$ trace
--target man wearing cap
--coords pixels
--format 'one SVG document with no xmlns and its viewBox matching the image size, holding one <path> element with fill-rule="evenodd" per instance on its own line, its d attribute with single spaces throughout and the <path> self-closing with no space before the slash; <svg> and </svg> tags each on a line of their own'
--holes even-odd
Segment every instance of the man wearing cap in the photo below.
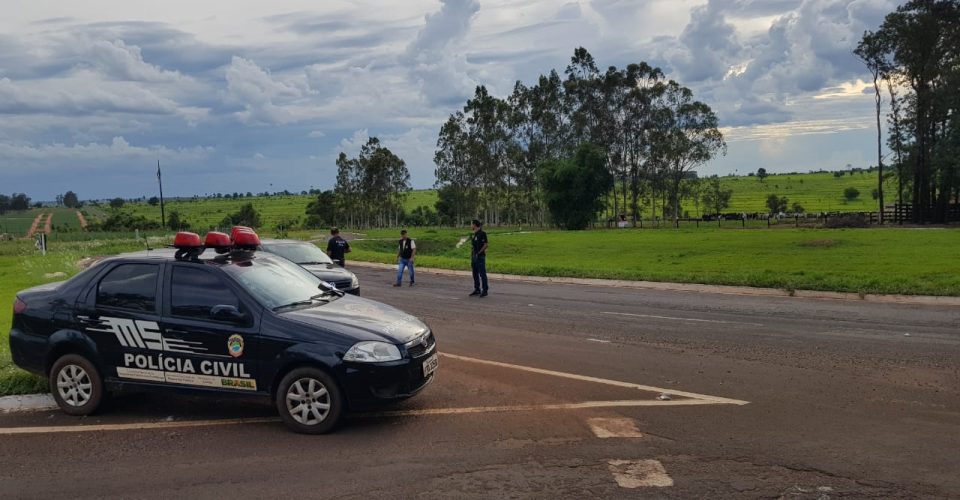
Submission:
<svg viewBox="0 0 960 500">
<path fill-rule="evenodd" d="M 339 229 L 335 227 L 331 229 L 331 236 L 328 241 L 326 253 L 331 259 L 342 267 L 345 267 L 345 254 L 350 252 L 351 250 L 348 242 L 339 235 Z"/>
<path fill-rule="evenodd" d="M 486 251 L 488 247 L 488 242 L 487 235 L 482 229 L 482 222 L 475 218 L 472 222 L 473 234 L 471 238 L 472 247 L 471 264 L 474 283 L 474 290 L 469 296 L 475 296 L 486 297 L 489 289 L 485 263 Z"/>
<path fill-rule="evenodd" d="M 401 230 L 401 238 L 398 245 L 398 251 L 397 255 L 398 263 L 398 269 L 395 287 L 400 287 L 402 284 L 403 273 L 405 267 L 409 268 L 409 273 L 410 279 L 409 286 L 414 286 L 415 282 L 414 259 L 416 252 L 416 244 L 407 234 L 407 230 Z"/>
</svg>

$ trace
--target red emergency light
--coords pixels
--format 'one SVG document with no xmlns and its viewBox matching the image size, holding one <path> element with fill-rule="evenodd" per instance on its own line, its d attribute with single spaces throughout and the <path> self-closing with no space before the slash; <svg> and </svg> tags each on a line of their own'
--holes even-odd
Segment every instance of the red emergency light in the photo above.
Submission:
<svg viewBox="0 0 960 500">
<path fill-rule="evenodd" d="M 198 234 L 190 232 L 181 231 L 176 234 L 174 239 L 173 246 L 178 249 L 197 248 L 202 247 L 201 239 Z"/>
<path fill-rule="evenodd" d="M 211 231 L 206 234 L 204 246 L 208 248 L 212 248 L 219 254 L 229 253 L 232 243 L 230 236 L 222 232 Z"/>
<path fill-rule="evenodd" d="M 232 229 L 231 236 L 235 248 L 241 250 L 256 250 L 260 243 L 259 237 L 251 228 L 243 226 L 236 226 Z"/>
<path fill-rule="evenodd" d="M 201 240 L 198 234 L 190 232 L 183 231 L 176 233 L 173 244 L 177 251 L 174 257 L 179 260 L 186 259 L 196 259 L 204 250 Z"/>
</svg>

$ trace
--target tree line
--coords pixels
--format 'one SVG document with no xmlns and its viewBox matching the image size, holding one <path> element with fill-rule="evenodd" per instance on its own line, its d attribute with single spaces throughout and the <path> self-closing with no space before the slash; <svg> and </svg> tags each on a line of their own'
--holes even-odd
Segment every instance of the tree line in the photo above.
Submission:
<svg viewBox="0 0 960 500">
<path fill-rule="evenodd" d="M 544 223 L 548 221 L 548 200 L 556 197 L 546 191 L 544 170 L 554 162 L 567 160 L 593 169 L 592 153 L 599 153 L 612 182 L 603 196 L 605 202 L 589 209 L 610 207 L 614 214 L 629 213 L 636 219 L 644 211 L 666 217 L 679 217 L 685 193 L 681 186 L 695 168 L 727 150 L 715 114 L 706 103 L 695 100 L 691 90 L 674 81 L 666 79 L 662 71 L 643 62 L 620 68 L 613 66 L 602 72 L 586 48 L 576 48 L 563 77 L 554 69 L 530 86 L 518 81 L 509 96 L 501 98 L 491 95 L 485 86 L 479 86 L 460 111 L 453 113 L 440 129 L 435 157 L 436 186 L 441 200 L 437 206 L 458 224 L 479 214 L 488 223 Z M 591 150 L 579 151 L 585 144 Z"/>
<path fill-rule="evenodd" d="M 951 203 L 956 205 L 960 199 L 960 57 L 960 3 L 956 0 L 911 0 L 887 15 L 879 29 L 865 33 L 854 52 L 866 65 L 873 78 L 877 127 L 877 146 L 879 173 L 879 204 L 883 206 L 883 163 L 881 115 L 883 110 L 882 99 L 885 90 L 889 107 L 887 116 L 888 128 L 887 144 L 892 154 L 893 175 L 897 178 L 897 203 L 912 204 L 912 221 L 916 223 L 946 222 Z"/>
</svg>

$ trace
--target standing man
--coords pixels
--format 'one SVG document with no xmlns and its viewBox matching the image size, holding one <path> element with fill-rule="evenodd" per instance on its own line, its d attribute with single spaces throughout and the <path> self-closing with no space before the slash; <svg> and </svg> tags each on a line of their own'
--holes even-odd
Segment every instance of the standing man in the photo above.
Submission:
<svg viewBox="0 0 960 500">
<path fill-rule="evenodd" d="M 349 243 L 339 235 L 339 229 L 335 227 L 331 229 L 331 236 L 328 241 L 326 253 L 331 259 L 342 267 L 345 267 L 345 254 L 351 251 Z"/>
<path fill-rule="evenodd" d="M 398 245 L 398 251 L 397 255 L 398 263 L 398 269 L 395 287 L 400 287 L 402 284 L 403 273 L 405 267 L 409 268 L 409 273 L 410 279 L 409 286 L 414 286 L 415 282 L 414 259 L 416 252 L 416 246 L 414 240 L 408 237 L 407 230 L 401 230 L 401 238 Z"/>
<path fill-rule="evenodd" d="M 487 235 L 482 229 L 482 222 L 475 218 L 472 222 L 472 228 L 473 234 L 471 238 L 472 248 L 472 253 L 471 264 L 474 283 L 474 290 L 469 296 L 475 296 L 486 297 L 489 289 L 485 263 L 486 251 L 488 247 L 488 242 Z"/>
</svg>

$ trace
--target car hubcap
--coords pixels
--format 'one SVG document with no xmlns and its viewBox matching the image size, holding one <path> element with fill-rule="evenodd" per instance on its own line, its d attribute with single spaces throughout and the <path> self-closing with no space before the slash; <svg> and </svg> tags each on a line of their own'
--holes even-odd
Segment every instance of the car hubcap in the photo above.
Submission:
<svg viewBox="0 0 960 500">
<path fill-rule="evenodd" d="M 330 396 L 324 384 L 317 379 L 309 378 L 302 378 L 293 383 L 288 390 L 286 396 L 286 405 L 289 413 L 294 420 L 303 425 L 316 425 L 323 421 L 330 412 Z"/>
<path fill-rule="evenodd" d="M 92 393 L 92 383 L 88 374 L 83 368 L 77 365 L 67 365 L 60 370 L 57 377 L 57 387 L 61 399 L 71 406 L 78 407 L 85 405 L 91 399 Z"/>
</svg>

